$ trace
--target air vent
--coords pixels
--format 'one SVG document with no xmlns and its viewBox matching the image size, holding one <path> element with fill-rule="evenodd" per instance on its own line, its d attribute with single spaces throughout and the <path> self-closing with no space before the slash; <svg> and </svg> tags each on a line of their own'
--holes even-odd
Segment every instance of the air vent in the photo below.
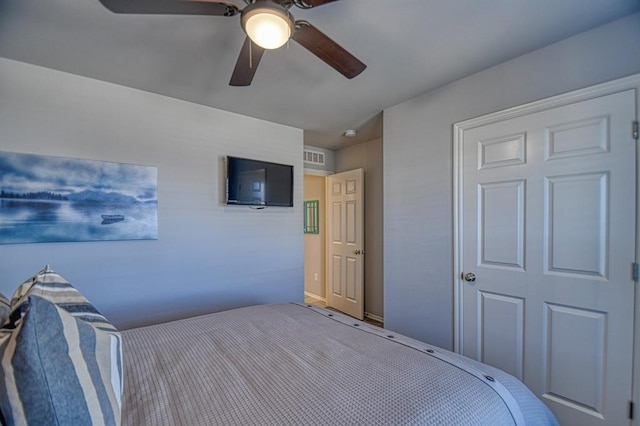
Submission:
<svg viewBox="0 0 640 426">
<path fill-rule="evenodd" d="M 325 154 L 321 152 L 316 151 L 304 150 L 304 162 L 309 164 L 320 165 L 325 165 Z"/>
</svg>

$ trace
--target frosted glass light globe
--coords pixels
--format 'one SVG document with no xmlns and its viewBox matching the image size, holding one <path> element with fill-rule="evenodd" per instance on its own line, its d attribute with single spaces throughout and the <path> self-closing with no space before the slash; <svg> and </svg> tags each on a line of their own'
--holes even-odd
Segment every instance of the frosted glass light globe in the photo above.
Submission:
<svg viewBox="0 0 640 426">
<path fill-rule="evenodd" d="M 242 28 L 253 43 L 265 49 L 275 49 L 280 47 L 286 43 L 292 35 L 295 28 L 294 20 L 288 9 L 274 2 L 265 0 L 253 3 L 246 7 L 242 13 L 241 20 Z"/>
<path fill-rule="evenodd" d="M 254 43 L 265 49 L 275 49 L 280 47 L 285 44 L 291 35 L 290 27 L 287 21 L 276 15 L 269 13 L 260 13 L 252 16 L 247 20 L 245 26 L 247 34 Z"/>
</svg>

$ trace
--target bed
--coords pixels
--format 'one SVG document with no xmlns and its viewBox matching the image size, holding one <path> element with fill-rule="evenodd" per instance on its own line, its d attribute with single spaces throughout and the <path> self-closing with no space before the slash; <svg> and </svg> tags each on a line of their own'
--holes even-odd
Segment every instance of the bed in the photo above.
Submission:
<svg viewBox="0 0 640 426">
<path fill-rule="evenodd" d="M 298 304 L 277 304 L 247 307 L 123 332 L 125 381 L 122 420 L 123 425 L 348 425 L 397 425 L 401 424 L 466 425 L 555 424 L 555 420 L 546 407 L 520 382 L 506 373 L 452 353 L 320 307 Z"/>
<path fill-rule="evenodd" d="M 81 293 L 51 269 L 47 267 L 20 285 L 10 300 L 0 294 L 0 423 L 11 425 L 181 425 L 544 425 L 558 424 L 552 414 L 522 383 L 506 373 L 461 356 L 320 307 L 296 303 L 253 306 L 118 332 Z"/>
</svg>

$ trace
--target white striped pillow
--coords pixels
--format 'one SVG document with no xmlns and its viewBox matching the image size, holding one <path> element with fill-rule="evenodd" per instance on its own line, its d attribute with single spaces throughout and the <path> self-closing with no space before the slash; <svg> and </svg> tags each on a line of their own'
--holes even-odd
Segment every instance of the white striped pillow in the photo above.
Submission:
<svg viewBox="0 0 640 426">
<path fill-rule="evenodd" d="M 22 284 L 16 291 L 11 303 L 12 316 L 0 331 L 0 354 L 2 365 L 0 380 L 0 410 L 7 424 L 88 425 L 119 425 L 121 416 L 122 376 L 122 346 L 120 333 L 73 287 L 62 277 L 47 267 Z"/>
</svg>

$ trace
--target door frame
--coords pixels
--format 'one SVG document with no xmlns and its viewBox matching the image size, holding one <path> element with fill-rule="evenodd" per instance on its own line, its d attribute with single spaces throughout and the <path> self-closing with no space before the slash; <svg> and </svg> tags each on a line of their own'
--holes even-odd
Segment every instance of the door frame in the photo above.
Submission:
<svg viewBox="0 0 640 426">
<path fill-rule="evenodd" d="M 462 352 L 463 332 L 462 287 L 464 283 L 462 278 L 463 250 L 462 212 L 464 207 L 462 198 L 463 170 L 463 150 L 464 132 L 482 126 L 514 118 L 603 96 L 630 89 L 636 89 L 636 120 L 638 120 L 640 101 L 640 73 L 631 76 L 573 91 L 460 122 L 453 124 L 453 214 L 454 227 L 453 256 L 454 336 L 454 350 L 457 354 Z M 640 286 L 636 280 L 635 287 L 633 362 L 633 379 L 632 400 L 638 404 L 640 393 Z M 640 149 L 636 148 L 636 245 L 635 262 L 640 263 L 639 255 L 640 251 L 640 233 L 639 229 L 640 221 L 639 203 L 640 175 Z M 630 423 L 634 426 L 640 426 L 640 409 L 636 406 L 634 418 Z M 630 122 L 628 132 L 632 131 Z"/>
<path fill-rule="evenodd" d="M 322 282 L 319 284 L 324 292 L 325 296 L 323 297 L 309 293 L 303 288 L 304 298 L 309 297 L 318 301 L 326 305 L 326 282 L 327 264 L 326 257 L 327 253 L 326 242 L 326 230 L 324 225 L 326 222 L 326 194 L 327 176 L 334 173 L 332 171 L 304 168 L 303 173 L 303 199 L 306 199 L 304 193 L 304 176 L 306 175 L 319 177 L 323 178 L 323 185 L 325 189 L 323 198 L 319 208 L 319 219 L 323 226 L 320 227 L 320 233 L 325 234 L 324 243 L 325 243 L 324 252 L 325 259 L 320 266 L 322 270 L 323 276 Z M 305 254 L 305 261 L 306 259 L 306 252 Z"/>
</svg>

